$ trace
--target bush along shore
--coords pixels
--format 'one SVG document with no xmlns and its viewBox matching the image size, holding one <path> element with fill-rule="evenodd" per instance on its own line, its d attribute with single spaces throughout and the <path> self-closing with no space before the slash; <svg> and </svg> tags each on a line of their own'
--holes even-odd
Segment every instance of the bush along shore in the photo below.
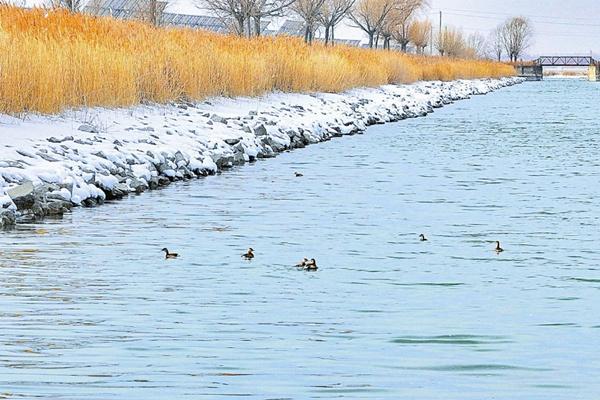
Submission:
<svg viewBox="0 0 600 400">
<path fill-rule="evenodd" d="M 196 178 L 217 173 L 230 167 L 274 156 L 278 153 L 340 136 L 361 133 L 370 125 L 423 116 L 444 105 L 522 82 L 519 78 L 421 82 L 409 85 L 387 85 L 376 88 L 355 89 L 341 94 L 293 94 L 275 93 L 259 98 L 216 98 L 198 103 L 182 102 L 163 105 L 147 105 L 123 109 L 88 109 L 68 112 L 58 116 L 32 116 L 22 119 L 0 114 L 0 134 L 3 140 L 0 146 L 0 227 L 65 213 L 75 206 L 92 207 L 103 202 L 167 185 L 174 181 Z"/>
</svg>

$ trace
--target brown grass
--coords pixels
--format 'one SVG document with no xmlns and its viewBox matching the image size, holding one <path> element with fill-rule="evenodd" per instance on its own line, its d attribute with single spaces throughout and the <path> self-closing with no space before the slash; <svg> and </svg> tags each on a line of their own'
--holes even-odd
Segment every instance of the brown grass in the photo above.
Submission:
<svg viewBox="0 0 600 400">
<path fill-rule="evenodd" d="M 498 77 L 512 75 L 513 68 L 504 64 L 485 61 L 470 61 L 433 57 L 417 57 L 391 51 L 369 50 L 343 46 L 327 47 L 317 44 L 308 47 L 299 39 L 287 37 L 243 38 L 187 29 L 156 28 L 139 22 L 124 21 L 73 14 L 63 10 L 23 9 L 0 5 L 0 113 L 32 112 L 53 113 L 69 108 L 85 106 L 130 106 L 144 101 L 163 102 L 179 99 L 199 100 L 211 96 L 253 96 L 277 90 L 288 92 L 337 92 L 360 86 L 373 86 L 389 83 L 407 83 L 419 80 L 450 80 L 460 78 Z"/>
<path fill-rule="evenodd" d="M 584 69 L 576 71 L 570 70 L 552 70 L 544 71 L 544 75 L 547 76 L 585 76 L 589 75 L 587 69 L 583 70 Z"/>
</svg>

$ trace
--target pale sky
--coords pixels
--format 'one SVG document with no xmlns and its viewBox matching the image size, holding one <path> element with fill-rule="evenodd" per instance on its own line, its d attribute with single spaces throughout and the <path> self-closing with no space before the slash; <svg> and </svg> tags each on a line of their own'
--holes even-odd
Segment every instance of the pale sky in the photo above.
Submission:
<svg viewBox="0 0 600 400">
<path fill-rule="evenodd" d="M 510 16 L 520 15 L 527 17 L 532 21 L 534 29 L 534 37 L 532 46 L 526 52 L 523 58 L 534 58 L 540 55 L 589 55 L 591 50 L 600 59 L 600 0 L 442 0 L 429 0 L 429 7 L 422 11 L 422 15 L 430 19 L 436 29 L 439 22 L 439 10 L 443 13 L 443 24 L 462 29 L 465 35 L 475 32 L 479 32 L 487 37 L 496 26 Z M 195 6 L 198 0 L 167 0 L 170 4 L 169 11 L 193 14 L 204 13 Z M 364 36 L 359 30 L 347 27 L 342 25 L 338 27 L 340 36 L 346 38 L 359 38 Z M 44 2 L 44 0 L 13 0 L 28 3 Z"/>
<path fill-rule="evenodd" d="M 439 18 L 439 9 L 443 12 L 443 23 L 461 28 L 465 34 L 478 31 L 487 36 L 492 29 L 509 16 L 516 15 L 526 16 L 533 22 L 534 30 L 534 43 L 526 53 L 533 55 L 589 55 L 590 51 L 600 56 L 600 0 L 532 0 L 528 1 L 514 0 L 430 0 L 430 8 L 423 13 L 428 15 L 437 27 Z"/>
<path fill-rule="evenodd" d="M 421 13 L 432 20 L 434 27 L 438 27 L 439 11 L 443 11 L 443 24 L 461 28 L 465 36 L 476 31 L 487 37 L 496 26 L 510 16 L 522 15 L 529 18 L 533 24 L 534 32 L 533 44 L 522 58 L 534 58 L 540 55 L 589 55 L 591 50 L 596 56 L 600 56 L 600 0 L 444 0 L 429 0 L 429 7 Z M 190 10 L 190 6 L 195 0 L 168 0 L 177 12 L 196 13 L 199 10 Z M 365 37 L 361 31 L 341 25 L 338 29 L 338 37 L 351 38 Z"/>
</svg>

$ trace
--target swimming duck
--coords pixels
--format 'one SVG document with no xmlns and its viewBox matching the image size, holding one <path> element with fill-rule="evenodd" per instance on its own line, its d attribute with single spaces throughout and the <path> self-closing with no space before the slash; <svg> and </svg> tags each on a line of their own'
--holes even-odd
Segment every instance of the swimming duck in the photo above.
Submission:
<svg viewBox="0 0 600 400">
<path fill-rule="evenodd" d="M 305 256 L 303 259 L 303 260 L 296 264 L 295 266 L 301 268 L 305 267 L 306 265 L 309 261 Z"/>
<path fill-rule="evenodd" d="M 163 248 L 161 251 L 165 252 L 165 259 L 173 259 L 178 257 L 178 253 L 170 253 L 168 249 L 167 248 Z"/>
<path fill-rule="evenodd" d="M 247 260 L 250 260 L 255 257 L 254 256 L 253 251 L 254 251 L 253 248 L 249 248 L 247 252 L 241 256 Z"/>
<path fill-rule="evenodd" d="M 306 262 L 305 265 L 305 269 L 309 271 L 316 271 L 318 268 L 316 262 L 316 261 L 313 257 L 311 260 Z"/>
<path fill-rule="evenodd" d="M 295 177 L 301 177 L 304 175 L 301 173 L 297 172 L 293 173 L 295 174 Z"/>
<path fill-rule="evenodd" d="M 428 240 L 425 236 L 424 234 L 420 234 L 419 237 L 420 241 L 426 241 Z"/>
<path fill-rule="evenodd" d="M 501 248 L 500 243 L 499 241 L 496 241 L 496 246 L 495 251 L 498 253 L 505 251 L 503 250 L 505 249 Z"/>
</svg>

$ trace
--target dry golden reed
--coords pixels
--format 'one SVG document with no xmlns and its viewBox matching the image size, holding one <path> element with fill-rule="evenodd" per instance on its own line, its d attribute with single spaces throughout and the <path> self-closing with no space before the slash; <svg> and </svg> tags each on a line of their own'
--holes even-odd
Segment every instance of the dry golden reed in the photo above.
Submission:
<svg viewBox="0 0 600 400">
<path fill-rule="evenodd" d="M 68 108 L 87 106 L 130 106 L 144 101 L 163 102 L 180 99 L 198 100 L 211 96 L 253 96 L 273 91 L 296 92 L 337 92 L 360 86 L 373 86 L 389 83 L 407 83 L 419 80 L 450 80 L 460 78 L 496 77 L 513 75 L 513 68 L 504 64 L 484 61 L 468 61 L 434 57 L 418 57 L 391 51 L 361 49 L 347 46 L 326 47 L 317 43 L 308 47 L 300 39 L 288 37 L 265 37 L 249 39 L 181 28 L 156 28 L 143 23 L 73 14 L 63 10 L 25 9 L 0 5 L 0 112 L 13 114 L 27 112 L 55 113 Z"/>
</svg>

